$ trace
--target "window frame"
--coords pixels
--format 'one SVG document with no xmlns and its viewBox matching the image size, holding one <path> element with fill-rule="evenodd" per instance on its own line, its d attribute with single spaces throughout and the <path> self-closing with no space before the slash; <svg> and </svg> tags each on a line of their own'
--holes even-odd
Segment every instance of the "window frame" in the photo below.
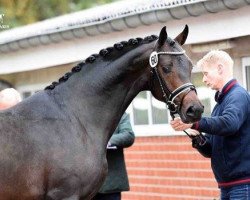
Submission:
<svg viewBox="0 0 250 200">
<path fill-rule="evenodd" d="M 149 124 L 145 125 L 135 125 L 134 123 L 133 110 L 132 103 L 128 106 L 126 113 L 130 114 L 130 118 L 131 124 L 136 135 L 137 136 L 146 136 L 144 137 L 153 136 L 168 136 L 185 135 L 185 133 L 181 131 L 179 132 L 173 130 L 169 123 L 163 124 L 154 124 L 152 123 L 152 107 L 150 97 L 151 94 L 150 91 L 146 91 L 147 93 L 147 98 L 149 106 L 149 110 L 148 112 L 151 116 L 150 118 L 149 116 Z M 17 86 L 17 90 L 20 92 L 23 97 L 24 92 L 29 92 L 33 95 L 36 91 L 41 90 L 46 87 L 50 83 L 40 83 L 38 84 L 31 84 L 27 85 Z M 211 110 L 215 104 L 212 92 L 210 95 L 211 96 L 210 100 Z M 169 121 L 171 118 L 169 111 L 167 112 Z M 198 73 L 201 71 L 196 71 L 192 73 Z"/>
<path fill-rule="evenodd" d="M 242 72 L 243 82 L 243 86 L 246 90 L 250 91 L 250 88 L 247 88 L 247 79 L 246 68 L 249 67 L 250 69 L 250 57 L 243 57 L 242 60 Z M 250 74 L 249 77 L 250 79 Z"/>
<path fill-rule="evenodd" d="M 132 102 L 129 106 L 126 112 L 130 114 L 130 118 L 131 124 L 136 135 L 137 136 L 169 136 L 184 135 L 186 134 L 182 131 L 180 131 L 178 132 L 173 130 L 169 123 L 169 122 L 165 124 L 153 124 L 151 119 L 152 119 L 152 109 L 151 111 L 152 105 L 149 106 L 148 115 L 150 115 L 151 113 L 151 116 L 148 116 L 149 122 L 149 124 L 145 125 L 135 125 L 134 123 L 134 119 Z M 207 89 L 206 90 L 207 97 L 206 98 L 209 97 L 210 108 L 211 112 L 216 103 L 214 99 L 214 96 L 215 92 L 208 88 L 204 86 L 205 87 L 200 87 L 201 90 Z M 150 101 L 149 95 L 153 95 L 149 92 L 151 91 L 147 91 L 147 100 Z M 201 71 L 196 69 L 192 74 L 201 73 Z M 171 117 L 169 111 L 168 112 L 168 119 L 171 120 Z M 201 94 L 200 96 L 197 96 L 201 99 L 204 98 Z M 148 102 L 149 104 L 151 103 L 149 102 Z M 198 87 L 197 90 L 199 89 Z"/>
<path fill-rule="evenodd" d="M 26 92 L 30 92 L 31 94 L 31 95 L 35 93 L 37 91 L 42 90 L 48 85 L 50 84 L 48 83 L 41 83 L 37 84 L 33 84 L 25 85 L 17 86 L 16 89 L 18 90 L 24 100 L 24 93 Z"/>
</svg>

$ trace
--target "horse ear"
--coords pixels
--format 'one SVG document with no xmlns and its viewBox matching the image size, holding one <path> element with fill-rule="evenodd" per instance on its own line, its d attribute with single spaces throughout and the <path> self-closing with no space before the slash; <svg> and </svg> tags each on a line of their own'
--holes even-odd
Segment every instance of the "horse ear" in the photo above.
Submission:
<svg viewBox="0 0 250 200">
<path fill-rule="evenodd" d="M 185 27 L 183 31 L 175 38 L 175 42 L 176 41 L 181 45 L 183 45 L 185 42 L 187 38 L 189 30 L 188 25 L 185 25 Z"/>
<path fill-rule="evenodd" d="M 158 41 L 158 44 L 161 48 L 162 44 L 163 46 L 168 36 L 167 34 L 166 27 L 165 25 L 161 30 L 160 33 Z"/>
</svg>

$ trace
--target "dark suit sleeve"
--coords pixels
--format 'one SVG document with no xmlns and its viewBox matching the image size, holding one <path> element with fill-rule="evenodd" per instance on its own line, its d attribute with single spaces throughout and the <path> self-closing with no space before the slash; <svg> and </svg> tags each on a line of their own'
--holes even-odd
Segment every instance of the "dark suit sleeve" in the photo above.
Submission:
<svg viewBox="0 0 250 200">
<path fill-rule="evenodd" d="M 112 146 L 116 146 L 119 148 L 123 148 L 131 146 L 134 143 L 135 137 L 134 133 L 131 126 L 129 115 L 125 113 L 122 117 L 118 125 L 117 130 L 118 131 L 117 134 L 113 134 L 109 142 L 110 142 Z"/>
</svg>

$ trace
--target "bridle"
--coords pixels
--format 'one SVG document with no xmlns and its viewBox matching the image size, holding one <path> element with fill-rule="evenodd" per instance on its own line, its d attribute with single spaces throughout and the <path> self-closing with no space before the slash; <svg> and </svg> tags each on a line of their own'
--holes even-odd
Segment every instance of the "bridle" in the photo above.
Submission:
<svg viewBox="0 0 250 200">
<path fill-rule="evenodd" d="M 185 54 L 185 52 L 184 50 L 180 52 L 159 52 L 153 51 L 150 56 L 149 61 L 151 68 L 151 73 L 156 75 L 163 95 L 163 97 L 173 119 L 175 114 L 181 109 L 182 103 L 181 101 L 179 105 L 175 103 L 175 99 L 181 94 L 185 92 L 187 94 L 192 90 L 196 91 L 195 86 L 191 83 L 186 83 L 182 85 L 173 91 L 171 92 L 163 80 L 157 69 L 158 61 L 159 61 L 158 56 L 159 55 L 181 55 Z M 167 97 L 167 92 L 170 95 L 168 96 Z M 184 99 L 183 97 L 182 100 Z"/>
<path fill-rule="evenodd" d="M 166 104 L 167 105 L 170 112 L 170 114 L 173 120 L 175 118 L 175 114 L 179 112 L 177 111 L 180 110 L 182 105 L 182 101 L 181 101 L 179 105 L 177 105 L 174 101 L 179 95 L 185 92 L 186 94 L 184 95 L 187 95 L 190 91 L 194 90 L 196 92 L 195 86 L 191 83 L 186 83 L 178 87 L 178 88 L 171 92 L 163 80 L 157 69 L 158 61 L 158 55 L 181 55 L 186 54 L 184 50 L 180 52 L 159 52 L 153 51 L 150 56 L 149 61 L 151 68 L 151 73 L 156 75 L 157 78 Z M 205 142 L 205 137 L 201 134 L 197 135 L 198 140 L 201 144 Z M 189 135 L 187 131 L 183 130 L 183 131 L 189 138 L 193 139 L 195 137 L 190 135 Z M 167 96 L 166 90 L 169 94 L 169 96 Z M 183 96 L 182 100 L 184 99 L 184 97 Z M 166 91 L 164 89 L 165 87 Z"/>
</svg>

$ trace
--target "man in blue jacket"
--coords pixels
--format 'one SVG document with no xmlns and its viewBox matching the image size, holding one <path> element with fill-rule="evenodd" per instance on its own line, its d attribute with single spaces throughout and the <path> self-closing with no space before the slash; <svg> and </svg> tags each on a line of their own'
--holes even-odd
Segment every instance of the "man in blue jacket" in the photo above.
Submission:
<svg viewBox="0 0 250 200">
<path fill-rule="evenodd" d="M 221 192 L 221 200 L 250 200 L 250 96 L 246 90 L 238 84 L 236 80 L 233 77 L 233 61 L 229 55 L 223 51 L 216 50 L 210 52 L 206 55 L 197 63 L 198 67 L 201 67 L 203 74 L 203 81 L 207 86 L 216 91 L 215 99 L 217 103 L 213 110 L 211 117 L 204 117 L 199 121 L 193 124 L 184 124 L 178 117 L 170 123 L 175 130 L 180 131 L 190 128 L 188 131 L 193 137 L 193 147 L 197 149 L 203 156 L 211 158 L 211 166 Z M 201 141 L 198 136 L 202 132 L 206 133 L 205 140 Z"/>
</svg>

